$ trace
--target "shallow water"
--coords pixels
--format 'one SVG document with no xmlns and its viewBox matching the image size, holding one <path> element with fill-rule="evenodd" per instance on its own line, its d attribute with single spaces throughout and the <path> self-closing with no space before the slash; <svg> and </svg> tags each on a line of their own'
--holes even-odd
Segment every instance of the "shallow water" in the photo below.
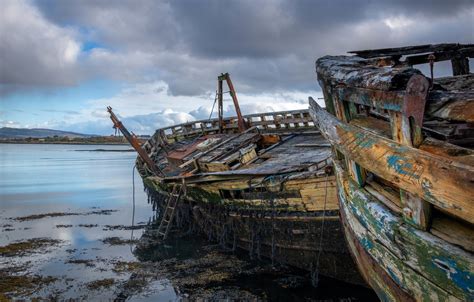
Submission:
<svg viewBox="0 0 474 302">
<path fill-rule="evenodd" d="M 99 301 L 115 299 L 119 297 L 132 301 L 170 301 L 179 300 L 193 294 L 181 292 L 177 286 L 177 278 L 190 276 L 167 275 L 166 270 L 155 269 L 151 278 L 147 274 L 147 282 L 137 290 L 124 294 L 124 289 L 140 272 L 116 269 L 123 263 L 135 263 L 141 260 L 156 263 L 173 257 L 178 264 L 193 257 L 204 257 L 209 251 L 210 243 L 198 238 L 175 240 L 168 245 L 155 248 L 135 256 L 129 244 L 110 245 L 101 241 L 106 238 L 115 237 L 125 240 L 130 239 L 131 231 L 120 227 L 132 225 L 132 174 L 136 154 L 132 152 L 104 152 L 129 150 L 129 146 L 97 145 L 30 145 L 0 144 L 0 247 L 19 241 L 37 238 L 48 238 L 62 240 L 58 243 L 20 255 L 10 256 L 0 255 L 0 270 L 13 275 L 38 276 L 52 276 L 55 280 L 28 291 L 18 291 L 10 295 L 15 298 L 35 297 L 64 299 L 71 298 Z M 286 270 L 281 276 L 262 268 L 262 273 L 244 277 L 236 275 L 233 280 L 204 288 L 212 298 L 213 290 L 220 293 L 216 298 L 226 297 L 226 291 L 232 289 L 234 295 L 250 292 L 252 299 L 275 300 L 306 300 L 310 298 L 327 301 L 365 301 L 375 299 L 371 290 L 322 279 L 323 288 L 315 289 L 307 285 L 297 290 L 287 289 L 274 281 L 284 275 L 294 276 L 294 270 Z M 154 214 L 143 191 L 142 181 L 135 171 L 135 224 L 143 226 L 152 221 Z M 15 218 L 48 213 L 60 213 L 55 217 L 15 220 Z M 113 279 L 113 285 L 91 288 L 91 282 L 104 279 Z M 244 252 L 238 259 L 246 269 L 253 268 L 254 263 L 245 257 Z M 144 228 L 134 230 L 134 238 L 141 238 Z"/>
<path fill-rule="evenodd" d="M 100 149 L 113 150 L 129 150 L 129 146 L 64 145 L 0 144 L 0 227 L 0 246 L 22 240 L 45 237 L 62 240 L 61 245 L 50 247 L 47 251 L 19 257 L 0 257 L 0 265 L 4 267 L 28 263 L 27 273 L 58 277 L 57 281 L 37 293 L 41 297 L 58 294 L 62 298 L 93 298 L 97 300 L 113 298 L 115 289 L 111 287 L 90 294 L 84 290 L 85 285 L 91 281 L 106 278 L 121 280 L 128 279 L 127 274 L 117 274 L 110 270 L 116 261 L 136 261 L 129 245 L 108 245 L 99 240 L 109 237 L 131 238 L 131 230 L 110 230 L 105 226 L 131 225 L 132 217 L 132 172 L 136 155 L 132 152 L 83 151 Z M 135 173 L 135 224 L 146 224 L 152 216 L 152 212 L 143 189 L 141 180 Z M 89 215 L 79 215 L 48 217 L 26 221 L 17 221 L 10 218 L 46 213 L 85 214 Z M 172 285 L 167 287 L 165 279 L 160 289 L 159 297 L 167 300 L 176 298 Z M 79 259 L 94 260 L 93 264 L 89 265 L 66 262 Z M 108 214 L 89 214 L 104 209 L 116 210 Z M 134 236 L 139 238 L 143 230 L 134 230 Z"/>
</svg>

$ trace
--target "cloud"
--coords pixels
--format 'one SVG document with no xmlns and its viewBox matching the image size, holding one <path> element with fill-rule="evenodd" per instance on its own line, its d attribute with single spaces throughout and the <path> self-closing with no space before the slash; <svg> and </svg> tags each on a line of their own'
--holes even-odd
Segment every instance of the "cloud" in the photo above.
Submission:
<svg viewBox="0 0 474 302">
<path fill-rule="evenodd" d="M 25 127 L 19 123 L 20 122 L 9 120 L 0 120 L 0 128 L 3 127 L 16 128 L 20 128 Z"/>
<path fill-rule="evenodd" d="M 37 8 L 24 1 L 18 1 L 4 0 L 2 4 L 2 11 L 0 15 L 0 76 L 1 90 L 5 91 L 12 88 L 6 85 L 12 85 L 17 89 L 24 87 L 48 85 L 70 85 L 75 83 L 78 79 L 76 72 L 77 64 L 80 51 L 80 43 L 76 38 L 74 30 L 58 26 L 45 19 Z"/>
<path fill-rule="evenodd" d="M 107 133 L 111 129 L 103 110 L 108 105 L 114 106 L 139 131 L 148 131 L 153 128 L 192 118 L 207 118 L 214 99 L 216 77 L 223 72 L 229 72 L 235 85 L 244 112 L 290 109 L 305 106 L 307 94 L 317 95 L 320 89 L 315 79 L 314 62 L 316 58 L 329 54 L 342 54 L 349 50 L 391 47 L 419 44 L 449 42 L 472 43 L 474 39 L 474 4 L 472 0 L 362 1 L 338 0 L 327 1 L 309 0 L 294 1 L 284 0 L 228 0 L 179 1 L 129 0 L 108 1 L 56 0 L 4 0 L 0 15 L 0 95 L 57 88 L 66 85 L 79 85 L 96 80 L 111 80 L 126 88 L 111 97 L 88 99 L 78 114 L 69 114 L 62 120 L 43 121 L 44 126 L 87 129 L 87 132 Z M 437 63 L 434 73 L 445 74 L 448 69 Z M 233 111 L 226 106 L 226 113 Z M 10 101 L 6 96 L 1 101 Z"/>
<path fill-rule="evenodd" d="M 162 81 L 168 85 L 170 94 L 193 96 L 205 93 L 209 84 L 220 72 L 230 72 L 243 93 L 253 93 L 273 91 L 319 89 L 314 79 L 314 59 L 327 54 L 340 54 L 352 49 L 380 48 L 425 43 L 454 42 L 468 43 L 474 41 L 474 2 L 466 0 L 448 1 L 429 0 L 411 1 L 354 1 L 344 0 L 322 1 L 302 1 L 264 0 L 257 2 L 249 0 L 223 1 L 214 0 L 196 1 L 115 1 L 111 6 L 109 1 L 68 1 L 47 0 L 34 2 L 7 2 L 7 13 L 8 27 L 3 26 L 7 42 L 19 35 L 24 43 L 3 43 L 12 62 L 21 63 L 26 57 L 29 64 L 19 64 L 19 74 L 12 68 L 2 69 L 8 71 L 1 78 L 9 84 L 74 83 L 78 77 L 85 79 L 100 77 L 131 83 Z M 99 46 L 79 52 L 77 46 L 91 41 Z M 25 75 L 20 70 L 32 71 Z"/>
<path fill-rule="evenodd" d="M 77 111 L 71 110 L 63 110 L 47 109 L 43 109 L 45 110 L 40 110 L 44 112 L 55 113 L 62 113 L 70 115 L 74 115 L 81 114 Z"/>
<path fill-rule="evenodd" d="M 217 116 L 217 106 L 212 109 L 215 98 L 214 92 L 209 91 L 192 99 L 186 96 L 170 95 L 168 85 L 163 82 L 152 82 L 132 85 L 124 88 L 117 95 L 107 98 L 89 100 L 87 108 L 81 110 L 75 114 L 70 115 L 64 120 L 51 120 L 40 125 L 34 125 L 34 127 L 43 127 L 84 133 L 109 135 L 113 132 L 112 123 L 106 110 L 106 106 L 110 106 L 128 129 L 138 134 L 152 134 L 156 129 L 164 127 L 196 120 L 208 119 L 212 110 L 212 118 Z M 308 95 L 318 98 L 323 95 L 318 91 L 301 92 L 297 90 L 277 93 L 265 93 L 253 94 L 237 93 L 242 114 L 302 109 L 308 107 L 307 100 Z M 224 116 L 235 116 L 234 106 L 230 97 L 227 93 L 224 97 Z"/>
</svg>

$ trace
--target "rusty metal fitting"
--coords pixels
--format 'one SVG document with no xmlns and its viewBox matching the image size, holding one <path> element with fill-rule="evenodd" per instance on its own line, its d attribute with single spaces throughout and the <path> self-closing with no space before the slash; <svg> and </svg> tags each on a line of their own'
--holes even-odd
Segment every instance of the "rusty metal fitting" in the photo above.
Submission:
<svg viewBox="0 0 474 302">
<path fill-rule="evenodd" d="M 431 81 L 430 88 L 434 87 L 433 86 L 434 80 L 434 71 L 433 73 L 434 67 L 434 63 L 436 58 L 434 54 L 430 54 L 428 57 L 430 68 Z"/>
</svg>

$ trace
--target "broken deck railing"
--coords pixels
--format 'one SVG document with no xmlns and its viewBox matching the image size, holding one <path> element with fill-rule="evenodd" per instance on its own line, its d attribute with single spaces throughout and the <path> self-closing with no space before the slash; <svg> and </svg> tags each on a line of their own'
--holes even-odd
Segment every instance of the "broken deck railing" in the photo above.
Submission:
<svg viewBox="0 0 474 302">
<path fill-rule="evenodd" d="M 296 130 L 299 128 L 309 128 L 315 126 L 309 114 L 307 108 L 303 110 L 299 110 L 272 112 L 244 115 L 243 117 L 249 128 L 254 126 L 261 130 L 277 131 L 280 130 Z M 219 120 L 215 118 L 207 120 L 202 120 L 184 123 L 159 129 L 154 136 L 155 141 L 160 132 L 162 132 L 161 136 L 166 136 L 167 139 L 172 141 L 181 138 L 218 133 L 219 129 Z M 223 119 L 224 124 L 223 129 L 226 132 L 238 132 L 238 123 L 236 117 L 228 117 Z"/>
</svg>

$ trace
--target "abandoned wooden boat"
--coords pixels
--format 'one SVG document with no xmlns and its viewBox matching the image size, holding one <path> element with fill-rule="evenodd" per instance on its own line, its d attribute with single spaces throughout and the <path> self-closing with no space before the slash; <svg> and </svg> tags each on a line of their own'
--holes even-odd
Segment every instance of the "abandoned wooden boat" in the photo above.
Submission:
<svg viewBox="0 0 474 302">
<path fill-rule="evenodd" d="M 327 56 L 316 60 L 316 72 L 325 97 L 326 111 L 310 98 L 310 114 L 324 136 L 332 144 L 341 218 L 349 247 L 362 275 L 383 301 L 474 301 L 474 150 L 474 75 L 469 72 L 468 58 L 474 56 L 474 45 L 441 44 L 377 50 L 355 51 L 355 56 Z M 437 67 L 435 62 L 451 60 L 454 76 L 433 79 L 433 68 Z M 412 65 L 429 64 L 431 74 L 427 77 Z"/>
<path fill-rule="evenodd" d="M 287 264 L 327 276 L 354 283 L 363 282 L 347 249 L 339 220 L 334 175 L 330 158 L 331 154 L 330 146 L 316 130 L 307 110 L 300 110 L 241 115 L 235 92 L 227 73 L 219 77 L 217 97 L 219 118 L 191 122 L 160 129 L 142 146 L 134 143 L 137 151 L 141 153 L 137 160 L 137 168 L 144 182 L 148 195 L 155 206 L 161 210 L 162 215 L 158 235 L 165 239 L 173 221 L 182 227 L 191 225 L 210 238 L 232 249 L 240 248 L 249 251 L 250 255 L 269 258 L 276 262 Z M 227 81 L 238 117 L 223 118 L 222 113 L 223 81 Z M 119 129 L 124 128 L 109 109 L 115 124 Z"/>
</svg>

